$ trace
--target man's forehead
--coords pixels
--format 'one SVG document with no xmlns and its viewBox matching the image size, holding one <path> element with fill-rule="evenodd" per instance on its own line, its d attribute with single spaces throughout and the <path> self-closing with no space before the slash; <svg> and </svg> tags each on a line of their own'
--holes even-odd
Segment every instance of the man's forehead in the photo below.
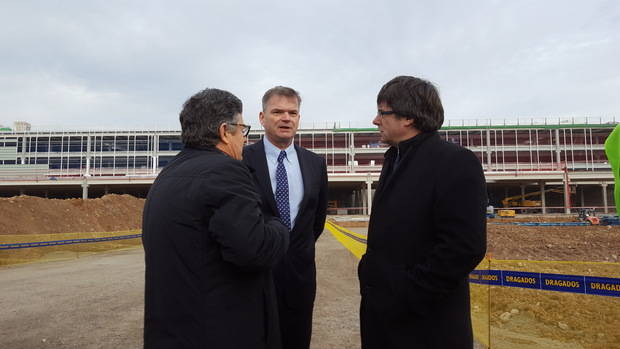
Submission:
<svg viewBox="0 0 620 349">
<path fill-rule="evenodd" d="M 268 105 L 272 107 L 279 105 L 288 104 L 295 104 L 294 108 L 298 108 L 298 99 L 294 96 L 274 95 L 272 96 L 271 96 L 267 102 L 267 106 Z"/>
</svg>

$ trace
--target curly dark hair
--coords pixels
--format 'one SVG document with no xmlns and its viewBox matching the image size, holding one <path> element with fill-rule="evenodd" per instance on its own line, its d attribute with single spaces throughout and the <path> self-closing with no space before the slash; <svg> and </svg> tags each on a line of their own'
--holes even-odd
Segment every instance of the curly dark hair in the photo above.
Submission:
<svg viewBox="0 0 620 349">
<path fill-rule="evenodd" d="M 242 114 L 242 104 L 241 100 L 231 93 L 227 91 L 211 88 L 207 88 L 195 94 L 186 101 L 180 114 L 180 120 L 182 131 L 181 136 L 183 144 L 187 147 L 199 148 L 204 147 L 211 147 L 217 145 L 220 141 L 219 133 L 218 129 L 222 123 L 235 122 L 238 114 Z"/>
<path fill-rule="evenodd" d="M 377 100 L 377 104 L 385 103 L 391 107 L 397 117 L 401 117 L 414 120 L 414 127 L 423 132 L 430 132 L 438 130 L 442 126 L 444 119 L 444 110 L 437 89 L 431 82 L 418 78 L 410 76 L 397 76 L 385 84 L 378 93 Z"/>
</svg>

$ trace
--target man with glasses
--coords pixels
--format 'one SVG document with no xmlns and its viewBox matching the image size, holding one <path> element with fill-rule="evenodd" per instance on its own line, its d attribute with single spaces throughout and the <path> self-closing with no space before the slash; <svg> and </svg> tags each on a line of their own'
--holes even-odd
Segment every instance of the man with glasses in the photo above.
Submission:
<svg viewBox="0 0 620 349">
<path fill-rule="evenodd" d="M 290 231 L 291 244 L 288 252 L 276 266 L 273 271 L 277 295 L 283 346 L 285 349 L 309 348 L 311 337 L 313 308 L 316 290 L 315 243 L 323 230 L 326 216 L 327 198 L 327 176 L 325 159 L 293 143 L 299 124 L 301 99 L 297 91 L 289 87 L 277 86 L 264 93 L 259 119 L 265 131 L 265 137 L 260 141 L 244 148 L 244 161 L 253 171 L 255 184 L 261 196 L 265 215 L 278 216 Z"/>
<path fill-rule="evenodd" d="M 410 76 L 399 76 L 386 83 L 379 92 L 377 99 L 378 111 L 373 121 L 378 128 L 383 142 L 389 145 L 374 198 L 368 231 L 367 250 L 360 262 L 358 272 L 362 297 L 360 312 L 362 349 L 382 348 L 472 348 L 473 344 L 470 310 L 468 275 L 483 258 L 486 250 L 486 225 L 485 210 L 487 201 L 484 175 L 478 158 L 470 151 L 458 145 L 443 140 L 437 131 L 444 121 L 444 112 L 437 90 L 430 82 Z"/>
<path fill-rule="evenodd" d="M 289 231 L 278 219 L 264 215 L 261 210 L 259 196 L 255 190 L 250 172 L 241 161 L 244 142 L 250 127 L 243 124 L 241 101 L 229 92 L 215 89 L 205 89 L 187 100 L 180 115 L 184 148 L 160 173 L 149 191 L 143 215 L 143 241 L 146 267 L 145 282 L 144 348 L 281 348 L 275 292 L 270 268 L 286 253 L 289 242 Z"/>
</svg>

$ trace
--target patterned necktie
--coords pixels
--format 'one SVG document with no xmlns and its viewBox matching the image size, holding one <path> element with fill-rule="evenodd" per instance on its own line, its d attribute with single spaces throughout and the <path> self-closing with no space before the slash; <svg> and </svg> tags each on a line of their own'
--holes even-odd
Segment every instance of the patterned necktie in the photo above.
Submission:
<svg viewBox="0 0 620 349">
<path fill-rule="evenodd" d="M 286 157 L 286 153 L 283 149 L 279 155 L 277 160 L 278 162 L 276 170 L 276 191 L 275 196 L 277 207 L 279 211 L 282 222 L 287 226 L 290 231 L 291 228 L 290 210 L 289 201 L 289 189 L 288 184 L 287 173 L 283 163 L 283 161 Z"/>
</svg>

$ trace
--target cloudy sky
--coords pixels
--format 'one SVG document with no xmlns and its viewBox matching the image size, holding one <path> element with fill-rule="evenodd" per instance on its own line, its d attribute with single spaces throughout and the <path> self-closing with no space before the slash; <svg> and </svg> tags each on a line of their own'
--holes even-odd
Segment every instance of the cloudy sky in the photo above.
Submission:
<svg viewBox="0 0 620 349">
<path fill-rule="evenodd" d="M 376 95 L 382 84 L 397 75 L 413 75 L 429 79 L 439 87 L 448 120 L 559 117 L 620 117 L 620 1 L 484 1 L 378 1 L 374 0 L 262 1 L 32 1 L 1 1 L 0 6 L 0 124 L 11 125 L 14 120 L 26 120 L 38 128 L 178 128 L 178 114 L 185 99 L 207 86 L 229 90 L 244 101 L 244 119 L 255 126 L 263 92 L 274 85 L 288 85 L 302 92 L 302 127 L 341 121 L 341 126 L 371 126 Z"/>
</svg>

